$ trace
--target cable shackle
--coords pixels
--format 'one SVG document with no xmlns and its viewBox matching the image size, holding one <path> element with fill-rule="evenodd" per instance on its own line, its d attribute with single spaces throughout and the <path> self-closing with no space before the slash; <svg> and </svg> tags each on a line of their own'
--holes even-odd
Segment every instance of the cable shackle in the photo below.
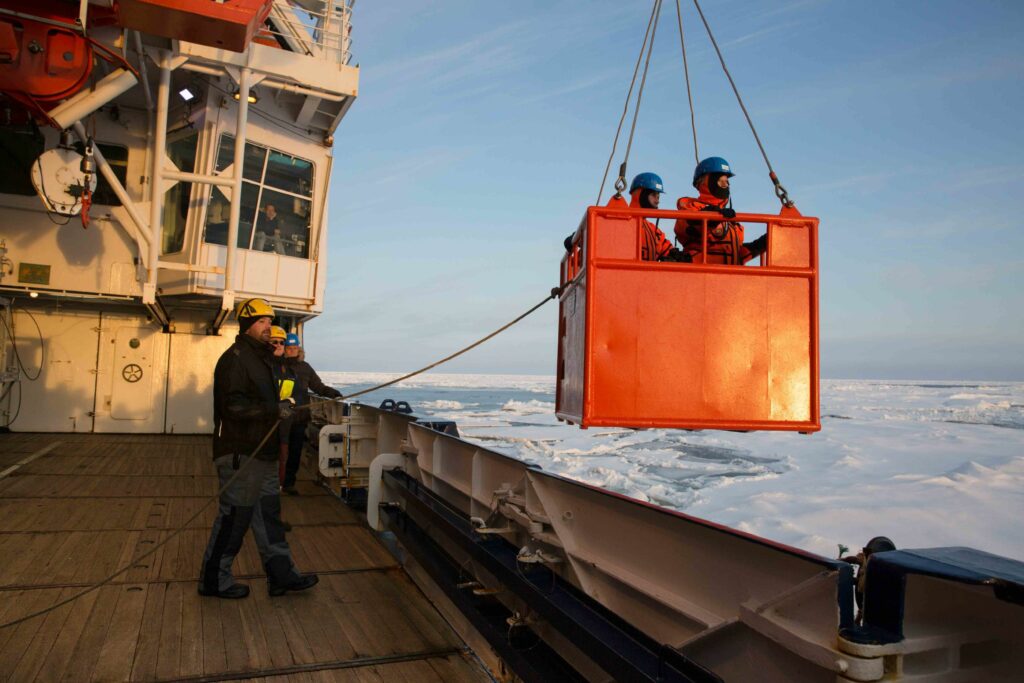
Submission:
<svg viewBox="0 0 1024 683">
<path fill-rule="evenodd" d="M 794 202 L 790 199 L 787 191 L 778 178 L 774 171 L 771 171 L 769 176 L 774 186 L 774 190 L 777 197 L 784 207 L 791 208 L 794 206 Z"/>
<path fill-rule="evenodd" d="M 624 162 L 620 165 L 618 178 L 614 181 L 614 187 L 616 191 L 616 195 L 620 196 L 627 187 L 625 175 L 626 175 L 627 161 L 622 161 Z"/>
</svg>

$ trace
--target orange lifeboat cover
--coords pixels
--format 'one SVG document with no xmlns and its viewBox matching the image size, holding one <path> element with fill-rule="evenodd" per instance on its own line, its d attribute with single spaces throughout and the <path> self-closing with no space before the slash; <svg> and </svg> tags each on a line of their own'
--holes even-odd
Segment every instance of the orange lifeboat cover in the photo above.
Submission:
<svg viewBox="0 0 1024 683">
<path fill-rule="evenodd" d="M 221 3 L 210 0 L 117 0 L 116 9 L 119 24 L 124 27 L 151 34 L 244 53 L 260 25 L 266 20 L 272 5 L 272 0 L 231 0 Z"/>
</svg>

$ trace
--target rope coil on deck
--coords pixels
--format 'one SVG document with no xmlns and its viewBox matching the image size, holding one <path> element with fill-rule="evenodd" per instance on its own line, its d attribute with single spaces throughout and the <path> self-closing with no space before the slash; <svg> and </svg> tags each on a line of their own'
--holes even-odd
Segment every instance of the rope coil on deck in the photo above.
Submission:
<svg viewBox="0 0 1024 683">
<path fill-rule="evenodd" d="M 118 577 L 135 567 L 141 561 L 149 557 L 183 531 L 204 512 L 209 505 L 220 498 L 224 492 L 255 459 L 255 455 L 266 443 L 278 427 L 281 421 L 277 419 L 246 460 L 218 491 L 199 506 L 194 514 L 180 526 L 170 531 L 167 537 L 104 579 L 48 607 L 0 625 L 0 630 L 14 626 L 54 611 L 108 584 Z M 558 297 L 562 291 L 562 287 L 554 287 L 544 299 L 519 316 L 485 336 L 456 352 L 427 366 L 390 381 L 352 394 L 343 398 L 350 398 L 366 394 L 392 385 L 427 371 L 462 355 L 496 336 L 535 312 L 549 301 Z M 307 409 L 313 406 L 336 402 L 342 399 L 326 399 L 295 407 L 295 410 Z"/>
</svg>

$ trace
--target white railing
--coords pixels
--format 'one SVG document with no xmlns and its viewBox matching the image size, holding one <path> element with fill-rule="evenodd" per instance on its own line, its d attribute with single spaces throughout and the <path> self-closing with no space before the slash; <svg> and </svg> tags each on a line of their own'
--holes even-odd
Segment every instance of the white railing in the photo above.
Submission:
<svg viewBox="0 0 1024 683">
<path fill-rule="evenodd" d="M 298 52 L 319 57 L 325 61 L 346 66 L 351 59 L 351 16 L 354 0 L 275 0 L 269 19 L 274 28 L 266 27 L 256 36 L 271 37 Z"/>
</svg>

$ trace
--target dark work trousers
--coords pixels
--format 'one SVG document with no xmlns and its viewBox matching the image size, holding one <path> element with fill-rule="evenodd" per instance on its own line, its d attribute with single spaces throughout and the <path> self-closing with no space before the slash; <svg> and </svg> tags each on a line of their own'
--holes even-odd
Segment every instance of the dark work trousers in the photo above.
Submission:
<svg viewBox="0 0 1024 683">
<path fill-rule="evenodd" d="M 307 423 L 293 423 L 289 432 L 288 451 L 288 455 L 283 486 L 286 487 L 294 486 L 296 479 L 297 472 L 301 463 L 301 457 L 305 440 Z"/>
<path fill-rule="evenodd" d="M 235 583 L 232 573 L 232 564 L 242 545 L 246 532 L 251 526 L 269 583 L 285 584 L 297 575 L 281 520 L 278 462 L 255 459 L 246 466 L 250 456 L 237 456 L 239 467 L 246 467 L 220 496 L 219 509 L 204 556 L 200 576 L 200 584 L 208 590 L 225 590 Z M 215 460 L 220 488 L 236 473 L 233 455 L 224 455 Z"/>
</svg>

